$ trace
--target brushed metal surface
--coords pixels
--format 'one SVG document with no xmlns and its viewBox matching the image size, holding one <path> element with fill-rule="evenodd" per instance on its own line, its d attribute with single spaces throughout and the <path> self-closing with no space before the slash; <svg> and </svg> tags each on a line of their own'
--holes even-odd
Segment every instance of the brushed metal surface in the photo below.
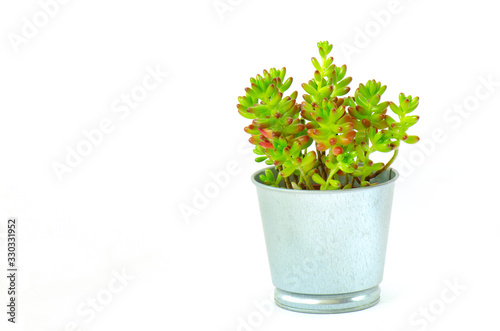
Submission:
<svg viewBox="0 0 500 331">
<path fill-rule="evenodd" d="M 390 220 L 394 187 L 399 174 L 393 169 L 389 169 L 370 181 L 379 184 L 367 187 L 332 191 L 304 191 L 270 187 L 260 181 L 259 176 L 264 170 L 259 171 L 251 177 L 257 188 L 258 197 L 269 262 L 273 284 L 277 289 L 275 297 L 277 304 L 287 309 L 306 312 L 336 312 L 334 306 L 338 306 L 338 312 L 358 310 L 378 301 L 379 285 L 382 282 Z M 347 305 L 340 303 L 320 304 L 317 296 L 326 296 L 333 300 L 337 295 L 355 293 L 364 291 L 371 293 L 365 299 L 351 302 Z M 313 300 L 304 302 L 288 301 L 283 298 L 304 298 Z M 369 290 L 377 288 L 375 292 Z"/>
<path fill-rule="evenodd" d="M 301 294 L 284 291 L 279 289 L 275 289 L 275 303 L 279 306 L 285 309 L 299 312 L 310 313 L 320 313 L 325 314 L 350 312 L 365 309 L 374 306 L 379 302 L 380 296 L 380 286 L 362 291 L 357 292 L 331 295 L 321 295 Z"/>
</svg>

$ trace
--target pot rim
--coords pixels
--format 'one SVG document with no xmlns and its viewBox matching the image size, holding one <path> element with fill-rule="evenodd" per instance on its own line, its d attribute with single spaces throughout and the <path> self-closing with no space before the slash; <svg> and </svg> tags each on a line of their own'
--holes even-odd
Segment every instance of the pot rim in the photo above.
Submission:
<svg viewBox="0 0 500 331">
<path fill-rule="evenodd" d="M 345 190 L 307 190 L 299 190 L 283 188 L 278 188 L 266 185 L 260 181 L 261 180 L 257 177 L 261 174 L 267 169 L 273 170 L 276 167 L 272 166 L 261 169 L 257 171 L 251 175 L 251 180 L 257 187 L 261 187 L 265 189 L 270 190 L 286 193 L 303 194 L 342 194 L 359 192 L 361 188 L 361 190 L 365 190 L 374 189 L 387 185 L 393 184 L 399 177 L 399 172 L 392 167 L 384 171 L 389 171 L 394 174 L 394 177 L 382 183 L 378 183 L 377 185 L 373 185 L 364 187 L 356 187 L 354 191 L 353 188 Z"/>
</svg>

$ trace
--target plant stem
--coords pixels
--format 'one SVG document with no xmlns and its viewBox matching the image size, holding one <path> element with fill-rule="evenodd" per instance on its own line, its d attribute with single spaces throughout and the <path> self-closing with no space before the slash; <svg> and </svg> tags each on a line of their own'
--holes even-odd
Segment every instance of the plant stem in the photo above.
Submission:
<svg viewBox="0 0 500 331">
<path fill-rule="evenodd" d="M 299 168 L 299 169 L 301 173 L 301 174 L 305 181 L 307 186 L 310 190 L 314 190 L 314 187 L 312 185 L 310 180 L 307 175 L 306 175 L 304 170 L 300 167 Z"/>
<path fill-rule="evenodd" d="M 369 159 L 370 152 L 368 151 L 366 152 L 365 152 L 363 164 L 363 175 L 362 173 L 361 178 L 358 182 L 361 184 L 362 181 L 365 181 L 366 175 L 364 175 L 365 171 L 365 166 L 368 167 L 367 159 L 368 161 Z"/>
<path fill-rule="evenodd" d="M 381 173 L 388 169 L 391 164 L 393 163 L 396 158 L 398 154 L 399 149 L 396 149 L 392 157 L 389 161 L 383 168 L 367 177 L 366 180 L 369 180 L 377 176 Z"/>
<path fill-rule="evenodd" d="M 327 174 L 325 166 L 322 161 L 321 159 L 323 155 L 321 151 L 319 151 L 316 147 L 316 149 L 318 156 L 318 167 L 320 172 L 320 176 L 324 179 L 326 179 Z"/>
<path fill-rule="evenodd" d="M 318 164 L 318 170 L 320 176 L 322 176 L 320 177 L 324 179 L 325 177 L 325 173 L 324 175 L 323 170 L 321 166 L 321 163 Z"/>
<path fill-rule="evenodd" d="M 288 189 L 292 189 L 292 187 L 290 181 L 288 177 L 284 177 L 284 179 L 286 186 Z"/>
</svg>

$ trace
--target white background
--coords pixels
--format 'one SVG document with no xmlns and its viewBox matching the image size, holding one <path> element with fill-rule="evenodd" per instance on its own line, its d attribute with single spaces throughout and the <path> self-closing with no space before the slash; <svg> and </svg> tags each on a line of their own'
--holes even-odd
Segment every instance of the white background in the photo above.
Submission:
<svg viewBox="0 0 500 331">
<path fill-rule="evenodd" d="M 39 1 L 3 1 L 0 7 L 0 156 L 0 213 L 1 269 L 6 270 L 6 218 L 16 216 L 19 220 L 19 314 L 16 326 L 6 322 L 6 278 L 0 276 L 1 330 L 53 331 L 74 330 L 418 330 L 493 329 L 498 326 L 500 222 L 497 166 L 500 160 L 497 134 L 500 117 L 500 60 L 498 6 L 491 0 L 468 2 L 419 0 L 381 1 L 297 1 L 231 0 L 179 1 L 130 0 L 52 2 L 52 17 L 44 15 Z M 311 56 L 317 56 L 316 43 L 321 40 L 331 41 L 336 65 L 348 64 L 348 75 L 353 76 L 352 88 L 374 78 L 388 85 L 385 100 L 395 100 L 399 92 L 420 96 L 420 122 L 411 129 L 423 139 L 418 145 L 403 145 L 396 166 L 402 174 L 396 188 L 381 302 L 373 308 L 355 313 L 323 316 L 294 313 L 276 308 L 265 315 L 254 304 L 268 306 L 272 289 L 255 190 L 248 177 L 263 165 L 253 163 L 244 127 L 249 121 L 239 116 L 235 106 L 250 78 L 266 68 L 287 66 L 287 74 L 295 78 L 291 89 L 303 94 L 300 84 L 312 78 Z M 58 179 L 53 164 L 65 164 L 68 152 L 89 143 L 83 132 L 97 129 L 104 118 L 113 124 L 111 132 L 94 135 L 99 143 Z M 140 90 L 149 69 L 168 73 L 147 94 L 142 101 L 127 110 L 120 97 Z M 198 193 L 217 184 L 211 175 L 230 169 L 229 181 L 203 202 Z M 196 208 L 196 214 L 183 216 L 180 207 Z M 460 286 L 448 291 L 451 282 Z"/>
</svg>

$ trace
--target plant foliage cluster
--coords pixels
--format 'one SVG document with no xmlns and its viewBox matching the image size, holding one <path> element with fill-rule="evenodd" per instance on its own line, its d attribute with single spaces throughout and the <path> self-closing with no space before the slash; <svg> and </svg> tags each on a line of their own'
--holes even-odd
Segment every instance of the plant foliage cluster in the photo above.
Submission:
<svg viewBox="0 0 500 331">
<path fill-rule="evenodd" d="M 338 66 L 333 63 L 333 57 L 328 57 L 333 47 L 326 41 L 317 43 L 320 60 L 313 57 L 312 61 L 315 71 L 312 79 L 301 85 L 305 92 L 302 103 L 297 102 L 298 91 L 285 95 L 294 80 L 290 77 L 286 79 L 286 68 L 265 70 L 262 74 L 250 79 L 251 86 L 245 89 L 246 94 L 238 98 L 238 111 L 243 117 L 253 120 L 251 124 L 245 127 L 245 131 L 251 135 L 249 142 L 255 145 L 254 153 L 258 155 L 256 161 L 276 166 L 278 176 L 268 169 L 260 178 L 265 184 L 277 187 L 283 186 L 289 189 L 310 190 L 316 189 L 325 190 L 347 189 L 372 185 L 369 181 L 388 168 L 396 159 L 401 142 L 413 144 L 419 141 L 418 137 L 407 133 L 408 129 L 419 121 L 419 116 L 412 115 L 419 102 L 419 98 L 401 93 L 398 102 L 382 101 L 386 86 L 374 80 L 359 85 L 352 96 L 347 96 L 350 90 L 351 77 L 346 77 L 346 65 Z M 371 161 L 374 152 L 392 153 L 390 160 L 386 163 Z"/>
</svg>

